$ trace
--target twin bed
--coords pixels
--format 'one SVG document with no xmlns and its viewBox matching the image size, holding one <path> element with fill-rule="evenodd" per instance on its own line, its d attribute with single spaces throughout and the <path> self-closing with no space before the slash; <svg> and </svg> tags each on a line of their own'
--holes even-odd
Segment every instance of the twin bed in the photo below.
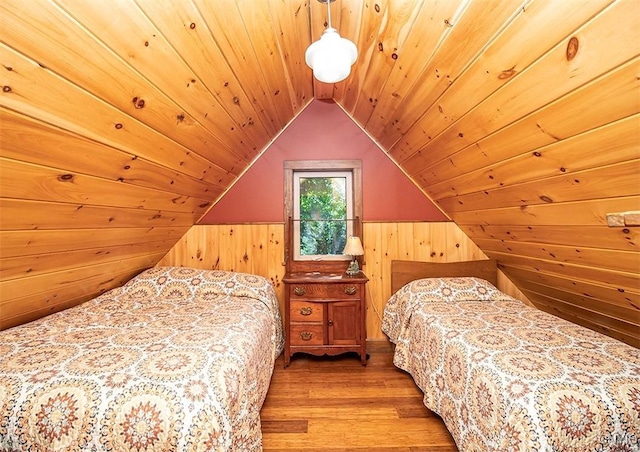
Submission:
<svg viewBox="0 0 640 452">
<path fill-rule="evenodd" d="M 148 269 L 123 286 L 76 307 L 0 333 L 0 451 L 90 450 L 99 451 L 256 451 L 262 449 L 259 413 L 270 383 L 274 363 L 283 346 L 282 323 L 273 287 L 266 278 L 248 274 L 174 267 Z M 436 264 L 396 261 L 392 262 L 392 296 L 385 306 L 383 330 L 395 345 L 394 364 L 411 375 L 424 394 L 424 405 L 441 416 L 461 451 L 640 451 L 640 350 L 532 308 L 496 290 L 495 261 Z"/>
<path fill-rule="evenodd" d="M 497 290 L 495 261 L 485 261 L 454 264 L 436 264 L 396 261 L 392 262 L 392 287 L 395 292 L 386 305 L 383 318 L 383 330 L 395 345 L 394 364 L 409 373 L 424 394 L 424 405 L 442 418 L 461 451 L 581 451 L 640 451 L 640 350 L 526 305 Z"/>
<path fill-rule="evenodd" d="M 44 451 L 67 450 L 108 451 L 261 451 L 261 431 L 259 413 L 270 383 L 275 360 L 283 348 L 283 335 L 278 303 L 272 284 L 263 277 L 240 273 L 165 267 L 147 270 L 124 285 L 76 307 L 0 333 L 0 451 Z"/>
</svg>

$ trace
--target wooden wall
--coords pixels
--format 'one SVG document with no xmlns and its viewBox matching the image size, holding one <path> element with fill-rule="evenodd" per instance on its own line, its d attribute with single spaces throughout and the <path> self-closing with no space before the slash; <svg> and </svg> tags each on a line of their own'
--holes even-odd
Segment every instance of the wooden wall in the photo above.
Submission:
<svg viewBox="0 0 640 452">
<path fill-rule="evenodd" d="M 386 338 L 380 329 L 381 318 L 386 301 L 390 295 L 390 263 L 392 259 L 410 259 L 439 262 L 447 262 L 487 258 L 453 222 L 418 222 L 386 223 L 364 222 L 363 227 L 363 243 L 365 250 L 365 262 L 363 270 L 369 278 L 368 290 L 367 335 L 370 340 Z M 269 278 L 274 284 L 282 310 L 284 305 L 284 287 L 281 281 L 284 274 L 284 224 L 244 224 L 240 225 L 205 225 L 192 227 L 157 265 L 189 266 L 199 268 L 212 268 L 259 274 Z M 499 283 L 501 289 L 513 296 L 528 301 L 502 274 Z"/>
<path fill-rule="evenodd" d="M 509 24 L 489 39 L 481 55 L 472 61 L 462 55 L 476 46 L 468 40 L 448 41 L 436 51 L 448 53 L 450 64 L 439 78 L 427 69 L 421 79 L 435 88 L 379 102 L 371 115 L 359 108 L 360 100 L 349 112 L 379 139 L 390 155 L 489 257 L 497 259 L 503 270 L 537 307 L 640 347 L 640 232 L 637 227 L 607 227 L 606 213 L 640 210 L 640 16 L 636 1 L 578 2 L 532 2 L 510 20 Z M 558 8 L 571 8 L 572 13 L 560 18 Z M 392 125 L 380 118 L 392 114 L 397 119 Z M 339 100 L 349 107 L 351 98 L 346 94 Z M 464 38 L 463 27 L 451 31 Z M 435 54 L 434 59 L 441 66 L 445 59 Z M 465 11 L 458 24 L 470 19 Z"/>
<path fill-rule="evenodd" d="M 160 2 L 155 0 L 4 0 L 0 2 L 0 328 L 20 323 L 90 298 L 157 262 L 237 179 L 313 98 L 332 98 L 488 256 L 498 259 L 504 273 L 539 307 L 640 347 L 640 256 L 638 227 L 606 227 L 606 213 L 640 210 L 640 17 L 637 0 L 379 0 L 341 0 L 332 5 L 334 27 L 358 45 L 359 57 L 348 79 L 333 86 L 315 82 L 304 62 L 304 50 L 323 30 L 327 15 L 323 3 L 306 0 L 192 0 Z"/>
<path fill-rule="evenodd" d="M 187 1 L 170 5 L 154 1 L 88 1 L 10 0 L 0 2 L 0 130 L 0 329 L 16 325 L 82 302 L 118 285 L 144 269 L 153 266 L 205 212 L 311 98 L 312 84 L 292 76 L 285 77 L 280 54 L 266 53 L 251 59 L 235 54 L 251 44 L 237 45 L 239 17 L 226 8 L 216 11 L 210 1 L 197 6 Z M 261 43 L 275 48 L 294 38 L 298 27 L 308 28 L 308 16 L 289 14 L 290 3 L 272 2 L 273 12 L 293 27 L 280 44 L 261 35 Z M 211 33 L 222 43 L 224 36 L 235 44 L 223 54 Z M 278 68 L 254 80 L 261 67 L 271 67 L 277 61 Z M 231 68 L 241 60 L 246 72 Z M 261 19 L 248 10 L 247 21 Z"/>
<path fill-rule="evenodd" d="M 349 79 L 331 94 L 363 128 L 379 141 L 391 157 L 489 257 L 497 259 L 504 273 L 541 309 L 640 347 L 640 233 L 637 226 L 608 228 L 606 218 L 608 213 L 640 210 L 640 15 L 637 0 L 554 1 L 535 0 L 526 2 L 472 1 L 463 5 L 445 2 L 418 10 L 405 9 L 404 20 L 424 25 L 436 22 L 446 8 L 461 7 L 445 34 L 425 26 L 423 34 L 403 33 L 396 22 L 386 24 L 392 12 L 383 8 L 379 15 L 368 9 L 356 27 L 362 56 Z M 379 42 L 369 40 L 365 29 L 381 30 Z M 426 58 L 402 58 L 421 50 Z"/>
</svg>

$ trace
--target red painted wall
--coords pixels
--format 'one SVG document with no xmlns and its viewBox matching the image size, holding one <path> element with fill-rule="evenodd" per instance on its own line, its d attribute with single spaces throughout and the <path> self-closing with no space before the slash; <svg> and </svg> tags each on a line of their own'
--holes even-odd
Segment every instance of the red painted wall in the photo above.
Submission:
<svg viewBox="0 0 640 452">
<path fill-rule="evenodd" d="M 446 221 L 447 219 L 433 204 L 397 167 L 351 119 L 341 108 L 331 101 L 314 100 L 287 128 L 222 198 L 219 202 L 204 215 L 199 224 L 279 223 L 284 222 L 283 183 L 283 161 L 288 160 L 347 160 L 356 159 L 362 161 L 363 207 L 363 221 Z"/>
</svg>

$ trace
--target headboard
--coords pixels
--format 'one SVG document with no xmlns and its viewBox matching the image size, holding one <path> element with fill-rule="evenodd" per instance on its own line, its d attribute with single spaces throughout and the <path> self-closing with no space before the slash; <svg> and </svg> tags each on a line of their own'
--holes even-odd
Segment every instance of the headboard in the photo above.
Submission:
<svg viewBox="0 0 640 452">
<path fill-rule="evenodd" d="M 493 259 L 481 260 L 443 263 L 435 262 L 424 262 L 401 260 L 391 260 L 391 286 L 392 294 L 409 282 L 417 279 L 433 277 L 478 277 L 486 280 L 495 286 L 497 283 L 497 262 Z"/>
</svg>

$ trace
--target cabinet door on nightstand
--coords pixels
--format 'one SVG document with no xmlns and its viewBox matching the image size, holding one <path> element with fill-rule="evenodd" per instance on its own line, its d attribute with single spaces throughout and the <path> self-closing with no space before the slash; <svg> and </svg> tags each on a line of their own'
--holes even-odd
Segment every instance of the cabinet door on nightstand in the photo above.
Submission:
<svg viewBox="0 0 640 452">
<path fill-rule="evenodd" d="M 340 302 L 333 302 L 328 304 L 328 329 L 329 343 L 333 345 L 351 345 L 360 343 L 360 301 L 342 301 Z"/>
</svg>

